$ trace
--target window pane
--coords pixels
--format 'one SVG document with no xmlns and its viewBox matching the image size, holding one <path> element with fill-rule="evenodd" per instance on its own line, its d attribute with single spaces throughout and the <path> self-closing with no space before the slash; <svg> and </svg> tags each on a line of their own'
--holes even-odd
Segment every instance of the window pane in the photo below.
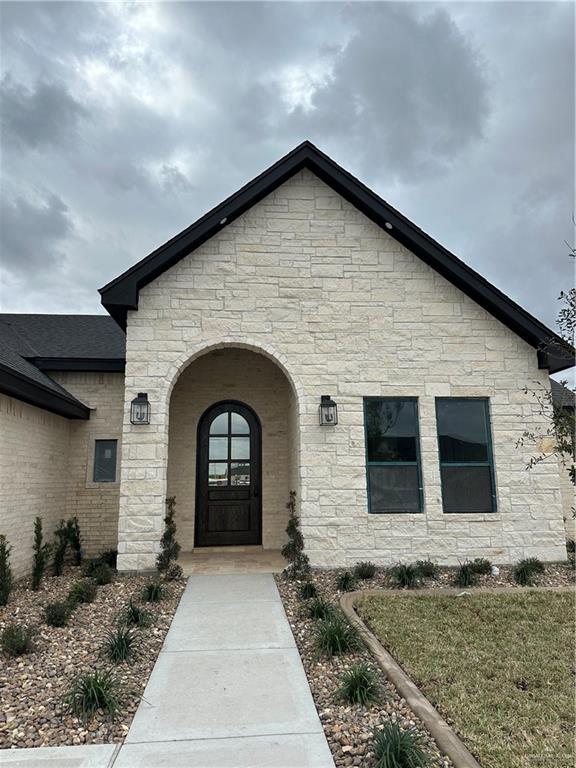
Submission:
<svg viewBox="0 0 576 768">
<path fill-rule="evenodd" d="M 478 513 L 494 511 L 492 493 L 492 479 L 491 468 L 487 466 L 443 466 L 441 470 L 444 512 L 449 513 Z"/>
<path fill-rule="evenodd" d="M 209 442 L 209 460 L 215 460 L 222 459 L 226 460 L 228 457 L 228 437 L 210 437 Z"/>
<path fill-rule="evenodd" d="M 93 477 L 94 482 L 116 482 L 116 476 L 117 440 L 95 440 L 94 462 Z"/>
<path fill-rule="evenodd" d="M 250 438 L 239 437 L 241 438 L 231 438 L 231 459 L 250 459 Z"/>
<path fill-rule="evenodd" d="M 231 432 L 234 434 L 249 434 L 250 432 L 249 426 L 247 421 L 244 417 L 237 413 L 233 412 L 231 414 Z"/>
<path fill-rule="evenodd" d="M 418 480 L 418 470 L 416 466 L 381 466 L 369 466 L 370 512 L 375 513 L 412 512 L 420 512 L 420 498 Z"/>
<path fill-rule="evenodd" d="M 228 411 L 215 417 L 210 427 L 210 434 L 228 434 Z"/>
<path fill-rule="evenodd" d="M 231 463 L 231 468 L 230 477 L 231 481 L 230 484 L 234 486 L 242 486 L 250 484 L 250 464 L 247 462 L 239 462 L 237 463 Z"/>
<path fill-rule="evenodd" d="M 381 400 L 366 400 L 366 424 L 368 461 L 417 461 L 416 437 L 417 433 L 416 401 L 381 399 Z"/>
<path fill-rule="evenodd" d="M 480 400 L 461 400 L 437 399 L 437 416 L 439 440 L 440 461 L 445 462 L 489 461 L 488 447 L 488 439 L 486 431 L 486 401 Z"/>
<path fill-rule="evenodd" d="M 209 465 L 209 485 L 213 486 L 216 485 L 228 485 L 228 467 L 227 463 L 213 463 L 212 461 Z"/>
</svg>

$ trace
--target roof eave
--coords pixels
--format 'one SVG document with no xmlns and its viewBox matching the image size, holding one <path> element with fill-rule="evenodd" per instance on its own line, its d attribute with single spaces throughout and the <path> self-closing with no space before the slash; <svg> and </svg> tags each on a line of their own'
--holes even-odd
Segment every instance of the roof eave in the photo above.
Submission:
<svg viewBox="0 0 576 768">
<path fill-rule="evenodd" d="M 90 416 L 90 409 L 79 401 L 72 398 L 68 398 L 41 385 L 23 376 L 0 363 L 0 391 L 14 398 L 51 412 L 69 419 L 89 420 Z"/>
</svg>

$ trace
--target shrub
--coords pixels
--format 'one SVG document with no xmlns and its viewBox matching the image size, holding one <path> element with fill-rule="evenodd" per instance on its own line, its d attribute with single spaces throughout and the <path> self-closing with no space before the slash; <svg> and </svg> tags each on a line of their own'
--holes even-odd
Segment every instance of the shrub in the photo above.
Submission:
<svg viewBox="0 0 576 768">
<path fill-rule="evenodd" d="M 374 563 L 367 561 L 362 561 L 357 563 L 354 569 L 354 576 L 359 579 L 364 580 L 372 579 L 376 573 L 376 567 Z"/>
<path fill-rule="evenodd" d="M 45 620 L 48 625 L 55 627 L 63 627 L 67 625 L 71 612 L 71 605 L 67 602 L 54 602 L 46 605 L 45 610 Z"/>
<path fill-rule="evenodd" d="M 117 559 L 118 553 L 116 549 L 111 549 L 105 551 L 100 555 L 98 559 L 100 563 L 104 563 L 112 569 L 115 570 L 117 569 Z"/>
<path fill-rule="evenodd" d="M 353 575 L 350 571 L 346 571 L 338 576 L 336 585 L 338 590 L 344 592 L 350 591 L 354 588 L 355 584 L 355 579 Z"/>
<path fill-rule="evenodd" d="M 378 676 L 372 668 L 364 663 L 353 665 L 350 670 L 344 673 L 341 679 L 341 685 L 338 691 L 339 696 L 351 704 L 359 704 L 363 706 L 372 701 L 377 701 L 380 696 L 380 685 Z"/>
<path fill-rule="evenodd" d="M 90 576 L 98 586 L 110 584 L 112 582 L 114 574 L 111 567 L 102 562 L 98 562 L 91 570 Z"/>
<path fill-rule="evenodd" d="M 286 532 L 288 536 L 288 541 L 282 549 L 281 554 L 289 563 L 287 570 L 288 575 L 294 579 L 307 577 L 310 571 L 310 566 L 308 557 L 304 551 L 304 541 L 302 533 L 300 529 L 300 520 L 296 512 L 296 492 L 291 490 L 289 494 L 289 500 L 286 506 L 289 511 L 289 520 L 286 528 Z"/>
<path fill-rule="evenodd" d="M 472 564 L 466 560 L 465 562 L 460 564 L 455 574 L 453 582 L 455 586 L 466 588 L 476 585 L 478 581 L 478 575 Z"/>
<path fill-rule="evenodd" d="M 470 564 L 475 573 L 479 575 L 487 575 L 491 574 L 492 566 L 491 561 L 485 558 L 475 558 Z"/>
<path fill-rule="evenodd" d="M 55 532 L 55 539 L 56 539 L 53 550 L 54 551 L 52 567 L 54 577 L 62 574 L 68 542 L 68 530 L 64 520 L 61 520 Z"/>
<path fill-rule="evenodd" d="M 109 671 L 96 669 L 92 671 L 79 674 L 72 681 L 65 699 L 67 706 L 73 714 L 82 718 L 86 721 L 90 719 L 98 710 L 102 710 L 112 718 L 116 717 L 121 707 L 123 691 L 122 685 L 118 677 Z"/>
<path fill-rule="evenodd" d="M 175 537 L 177 527 L 174 519 L 176 502 L 175 497 L 168 497 L 166 501 L 165 529 L 162 535 L 160 545 L 160 551 L 157 557 L 156 564 L 158 572 L 166 577 L 170 573 L 170 569 L 178 558 L 181 548 Z M 179 576 L 171 578 L 179 578 Z"/>
<path fill-rule="evenodd" d="M 103 649 L 105 656 L 113 663 L 121 663 L 128 660 L 133 656 L 136 643 L 136 634 L 133 628 L 119 627 L 116 629 L 108 632 L 105 638 Z"/>
<path fill-rule="evenodd" d="M 97 586 L 93 579 L 83 579 L 83 580 L 75 582 L 71 587 L 68 594 L 68 600 L 70 604 L 75 606 L 80 603 L 91 603 L 95 600 L 97 593 Z"/>
<path fill-rule="evenodd" d="M 427 559 L 428 560 L 420 560 L 415 563 L 415 567 L 417 571 L 418 576 L 425 579 L 432 578 L 437 578 L 439 573 L 439 569 L 437 565 L 431 560 Z"/>
<path fill-rule="evenodd" d="M 542 562 L 537 558 L 533 558 L 522 559 L 513 569 L 513 576 L 515 581 L 522 586 L 529 586 L 534 584 L 537 576 L 541 575 L 545 572 L 545 568 Z"/>
<path fill-rule="evenodd" d="M 67 539 L 74 553 L 74 559 L 75 565 L 79 566 L 82 561 L 82 557 L 81 538 L 79 525 L 77 517 L 73 517 L 67 521 Z"/>
<path fill-rule="evenodd" d="M 333 656 L 357 650 L 361 647 L 361 641 L 357 630 L 349 623 L 341 612 L 334 610 L 329 616 L 319 621 L 315 629 L 314 638 L 314 644 L 317 652 L 329 658 Z"/>
<path fill-rule="evenodd" d="M 335 610 L 333 605 L 328 601 L 320 597 L 314 597 L 308 604 L 308 617 L 314 619 L 324 619 L 329 617 Z"/>
<path fill-rule="evenodd" d="M 0 535 L 0 605 L 7 605 L 12 586 L 12 572 L 10 564 L 10 556 L 11 548 L 4 535 Z"/>
<path fill-rule="evenodd" d="M 424 768 L 431 763 L 422 748 L 420 738 L 415 730 L 411 728 L 404 730 L 396 723 L 390 722 L 385 725 L 382 730 L 376 732 L 373 749 L 376 760 L 375 768 Z"/>
<path fill-rule="evenodd" d="M 180 565 L 173 563 L 168 569 L 165 574 L 166 581 L 176 581 L 183 577 L 183 571 Z"/>
<path fill-rule="evenodd" d="M 567 539 L 566 542 L 566 549 L 568 554 L 570 555 L 575 553 L 576 549 L 576 544 L 575 540 L 571 539 Z"/>
<path fill-rule="evenodd" d="M 129 626 L 135 626 L 141 628 L 143 628 L 149 625 L 151 621 L 151 616 L 149 612 L 130 599 L 121 611 L 119 615 L 119 620 L 121 624 Z"/>
<path fill-rule="evenodd" d="M 45 568 L 51 549 L 51 545 L 43 543 L 42 521 L 40 517 L 36 517 L 34 523 L 33 566 L 31 587 L 33 591 L 38 591 L 41 583 Z"/>
<path fill-rule="evenodd" d="M 160 583 L 156 582 L 152 582 L 146 585 L 145 585 L 142 591 L 142 599 L 146 602 L 155 603 L 161 601 L 164 595 L 164 587 Z"/>
<path fill-rule="evenodd" d="M 411 589 L 418 586 L 418 569 L 413 565 L 400 563 L 390 568 L 389 573 L 393 583 L 398 588 L 404 588 Z"/>
<path fill-rule="evenodd" d="M 312 581 L 305 581 L 300 588 L 300 597 L 304 599 L 312 598 L 317 596 L 317 589 L 315 585 Z"/>
<path fill-rule="evenodd" d="M 23 625 L 17 624 L 11 624 L 6 627 L 3 632 L 1 638 L 2 649 L 10 656 L 15 657 L 29 653 L 33 648 L 33 631 L 29 628 Z"/>
</svg>

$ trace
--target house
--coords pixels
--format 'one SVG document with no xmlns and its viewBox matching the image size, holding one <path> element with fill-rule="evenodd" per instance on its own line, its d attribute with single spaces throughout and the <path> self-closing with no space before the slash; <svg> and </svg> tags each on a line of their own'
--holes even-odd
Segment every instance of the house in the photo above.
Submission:
<svg viewBox="0 0 576 768">
<path fill-rule="evenodd" d="M 289 491 L 295 489 L 307 551 L 314 566 L 342 566 L 366 558 L 383 564 L 429 557 L 445 565 L 481 555 L 503 563 L 534 555 L 549 561 L 565 558 L 561 480 L 555 462 L 544 462 L 526 472 L 530 449 L 515 446 L 523 430 L 539 428 L 542 417 L 524 387 L 535 382 L 549 389 L 549 374 L 573 366 L 573 352 L 551 331 L 307 141 L 189 227 L 100 290 L 107 316 L 2 315 L 0 322 L 1 531 L 10 539 L 17 573 L 29 567 L 33 517 L 40 513 L 49 532 L 61 517 L 78 516 L 88 554 L 117 546 L 121 571 L 153 569 L 162 529 L 166 496 L 177 497 L 178 538 L 185 552 L 197 547 L 241 545 L 277 549 L 284 545 Z"/>
</svg>

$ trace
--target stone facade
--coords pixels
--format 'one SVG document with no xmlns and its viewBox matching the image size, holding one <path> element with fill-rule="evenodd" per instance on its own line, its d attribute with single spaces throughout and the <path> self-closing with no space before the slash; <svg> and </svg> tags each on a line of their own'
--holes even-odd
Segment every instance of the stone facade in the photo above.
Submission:
<svg viewBox="0 0 576 768">
<path fill-rule="evenodd" d="M 179 377 L 214 349 L 245 349 L 270 359 L 288 380 L 292 393 L 286 422 L 291 446 L 289 485 L 297 490 L 308 554 L 315 566 L 346 565 L 367 557 L 382 564 L 428 557 L 445 564 L 482 554 L 498 562 L 510 562 L 529 555 L 552 561 L 565 557 L 559 473 L 551 462 L 526 472 L 528 455 L 515 447 L 522 430 L 538 426 L 539 416 L 522 386 L 535 380 L 549 387 L 547 371 L 538 369 L 535 350 L 309 172 L 302 171 L 140 291 L 138 311 L 129 311 L 119 530 L 120 568 L 127 570 L 152 568 L 163 525 L 164 502 L 169 486 L 179 482 L 169 466 L 170 417 L 185 394 L 179 392 Z M 422 514 L 369 515 L 367 508 L 363 397 L 393 395 L 418 397 L 425 509 Z M 497 489 L 497 512 L 489 515 L 444 514 L 442 510 L 435 414 L 436 396 L 489 397 Z M 150 426 L 132 426 L 129 421 L 129 403 L 138 391 L 148 392 L 153 414 Z M 321 394 L 330 394 L 339 402 L 340 424 L 335 428 L 318 427 L 318 406 Z M 207 384 L 202 384 L 200 400 L 205 401 Z M 263 454 L 264 466 L 275 458 Z"/>
</svg>

